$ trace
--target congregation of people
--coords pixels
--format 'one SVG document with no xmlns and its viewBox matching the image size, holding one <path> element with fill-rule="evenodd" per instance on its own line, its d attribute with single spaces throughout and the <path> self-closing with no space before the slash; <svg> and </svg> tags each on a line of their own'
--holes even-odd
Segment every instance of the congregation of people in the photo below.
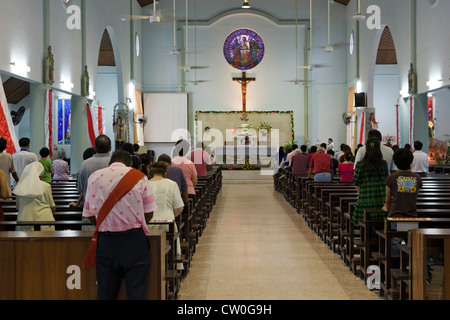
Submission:
<svg viewBox="0 0 450 320">
<path fill-rule="evenodd" d="M 352 217 L 352 221 L 356 226 L 364 217 L 364 209 L 382 209 L 372 214 L 371 219 L 382 219 L 386 217 L 412 217 L 417 216 L 416 207 L 417 196 L 422 185 L 422 177 L 427 176 L 429 169 L 428 154 L 422 151 L 423 145 L 422 141 L 415 141 L 413 145 L 408 144 L 401 148 L 397 146 L 387 146 L 382 143 L 382 134 L 377 130 L 371 130 L 368 134 L 368 138 L 365 145 L 360 144 L 353 152 L 351 147 L 342 143 L 339 150 L 335 151 L 333 139 L 328 139 L 328 143 L 322 143 L 318 145 L 314 145 L 309 148 L 305 145 L 300 146 L 293 144 L 291 150 L 285 150 L 282 146 L 279 151 L 279 166 L 297 176 L 309 177 L 317 182 L 330 182 L 334 179 L 338 179 L 342 183 L 354 184 L 359 195 Z"/>
<path fill-rule="evenodd" d="M 70 207 L 81 209 L 84 221 L 90 221 L 93 226 L 84 226 L 83 230 L 95 230 L 98 235 L 98 244 L 96 261 L 98 281 L 98 299 L 116 299 L 123 277 L 130 286 L 127 290 L 130 299 L 145 299 L 148 280 L 148 268 L 142 268 L 143 264 L 149 265 L 149 253 L 145 233 L 154 228 L 159 228 L 152 221 L 172 221 L 182 212 L 190 197 L 194 197 L 198 178 L 207 176 L 207 172 L 212 164 L 209 154 L 205 152 L 202 143 L 192 149 L 189 142 L 181 139 L 175 145 L 171 155 L 163 154 L 156 159 L 152 158 L 150 153 L 139 153 L 140 146 L 125 142 L 118 150 L 112 151 L 112 143 L 108 136 L 100 134 L 95 141 L 95 146 L 84 151 L 82 164 L 77 175 L 71 175 L 70 162 L 63 149 L 58 149 L 52 157 L 48 148 L 42 148 L 38 155 L 30 151 L 30 138 L 22 138 L 19 142 L 21 150 L 13 155 L 5 153 L 8 141 L 0 137 L 0 196 L 2 200 L 15 199 L 18 212 L 17 221 L 55 221 L 53 214 L 56 208 L 52 193 L 51 184 L 74 179 L 77 183 L 78 201 L 69 203 Z M 17 231 L 34 231 L 32 226 L 16 226 Z M 119 189 L 125 188 L 129 188 L 120 197 L 112 196 Z M 54 226 L 42 226 L 41 231 L 55 231 Z M 180 253 L 181 247 L 178 239 L 176 251 Z M 102 216 L 104 208 L 110 208 L 102 219 Z M 125 276 L 123 270 L 133 270 L 128 272 L 129 276 Z M 184 265 L 180 263 L 177 269 L 182 269 Z M 0 220 L 4 220 L 2 212 Z"/>
</svg>

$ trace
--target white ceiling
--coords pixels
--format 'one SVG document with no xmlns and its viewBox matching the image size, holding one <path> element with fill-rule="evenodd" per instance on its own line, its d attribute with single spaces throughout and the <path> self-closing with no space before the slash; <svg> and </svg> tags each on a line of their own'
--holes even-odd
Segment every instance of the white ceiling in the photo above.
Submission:
<svg viewBox="0 0 450 320">
<path fill-rule="evenodd" d="M 209 20 L 220 14 L 231 10 L 240 9 L 244 0 L 188 0 L 189 19 L 194 20 L 194 9 L 197 8 L 197 19 L 200 21 Z M 261 11 L 269 14 L 279 20 L 294 20 L 296 17 L 295 11 L 296 5 L 296 0 L 249 0 L 249 4 L 251 5 L 251 9 Z M 173 17 L 173 0 L 161 0 L 156 4 L 157 10 L 161 10 L 162 15 Z M 309 10 L 310 0 L 298 0 L 298 15 L 299 19 L 309 19 Z M 176 16 L 177 20 L 184 20 L 186 17 L 186 0 L 176 0 Z M 313 0 L 313 10 L 320 7 L 322 11 L 327 7 L 327 0 Z M 150 14 L 153 10 L 153 4 L 149 4 L 143 10 L 143 14 Z M 332 0 L 332 11 L 334 6 L 344 6 Z M 326 19 L 326 12 L 324 12 L 325 16 Z"/>
</svg>

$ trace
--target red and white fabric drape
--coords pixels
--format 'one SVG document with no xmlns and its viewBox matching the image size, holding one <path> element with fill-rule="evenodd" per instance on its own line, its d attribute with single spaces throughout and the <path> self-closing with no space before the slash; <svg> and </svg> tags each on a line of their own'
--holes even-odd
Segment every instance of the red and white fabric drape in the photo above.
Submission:
<svg viewBox="0 0 450 320">
<path fill-rule="evenodd" d="M 20 149 L 18 141 L 10 111 L 8 105 L 6 95 L 4 90 L 2 81 L 0 81 L 0 136 L 7 140 L 7 146 L 6 153 L 13 154 L 19 151 Z"/>
<path fill-rule="evenodd" d="M 414 141 L 414 101 L 413 97 L 410 97 L 410 127 L 409 142 L 411 146 L 413 145 Z"/>
<path fill-rule="evenodd" d="M 49 88 L 46 92 L 46 97 L 44 116 L 44 137 L 45 141 L 44 146 L 48 148 L 50 151 L 50 157 L 54 156 L 53 155 L 53 107 L 54 99 L 53 90 Z"/>
<path fill-rule="evenodd" d="M 397 103 L 396 108 L 396 145 L 400 146 L 400 140 L 401 142 L 400 133 L 400 127 L 399 110 L 399 106 Z"/>
<path fill-rule="evenodd" d="M 366 129 L 366 121 L 365 116 L 366 118 L 366 112 L 362 112 L 359 118 L 359 144 L 364 144 L 365 142 L 364 137 L 365 139 Z"/>
<path fill-rule="evenodd" d="M 106 129 L 105 116 L 105 111 L 103 107 L 97 106 L 92 106 L 88 104 L 87 105 L 88 130 L 89 136 L 89 140 L 93 148 L 95 145 L 95 139 L 100 135 L 104 134 Z"/>
</svg>

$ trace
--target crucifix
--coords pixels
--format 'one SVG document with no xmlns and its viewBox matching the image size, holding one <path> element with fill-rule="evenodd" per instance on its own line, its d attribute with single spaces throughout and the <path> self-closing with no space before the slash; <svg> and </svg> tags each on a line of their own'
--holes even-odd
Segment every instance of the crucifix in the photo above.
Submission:
<svg viewBox="0 0 450 320">
<path fill-rule="evenodd" d="M 241 84 L 242 90 L 243 107 L 243 111 L 246 112 L 246 105 L 247 87 L 248 83 L 253 82 L 251 81 L 256 81 L 256 78 L 252 77 L 248 77 L 246 76 L 246 72 L 242 72 L 242 76 L 240 77 L 233 77 L 233 81 L 235 81 Z"/>
</svg>

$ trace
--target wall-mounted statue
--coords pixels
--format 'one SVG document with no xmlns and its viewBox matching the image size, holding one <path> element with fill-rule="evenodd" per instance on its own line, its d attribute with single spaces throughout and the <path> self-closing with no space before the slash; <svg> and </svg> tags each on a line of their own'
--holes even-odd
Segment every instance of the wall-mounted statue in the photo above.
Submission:
<svg viewBox="0 0 450 320">
<path fill-rule="evenodd" d="M 416 76 L 413 64 L 412 62 L 410 65 L 410 68 L 408 76 L 408 92 L 411 96 L 412 95 L 417 93 L 416 79 Z"/>
<path fill-rule="evenodd" d="M 82 85 L 82 96 L 88 97 L 90 95 L 89 88 L 90 83 L 89 82 L 89 76 L 88 67 L 86 64 L 84 74 L 83 73 Z"/>
<path fill-rule="evenodd" d="M 47 53 L 45 61 L 44 80 L 45 85 L 46 84 L 53 85 L 54 83 L 54 58 L 52 52 L 52 47 L 48 45 Z"/>
</svg>

